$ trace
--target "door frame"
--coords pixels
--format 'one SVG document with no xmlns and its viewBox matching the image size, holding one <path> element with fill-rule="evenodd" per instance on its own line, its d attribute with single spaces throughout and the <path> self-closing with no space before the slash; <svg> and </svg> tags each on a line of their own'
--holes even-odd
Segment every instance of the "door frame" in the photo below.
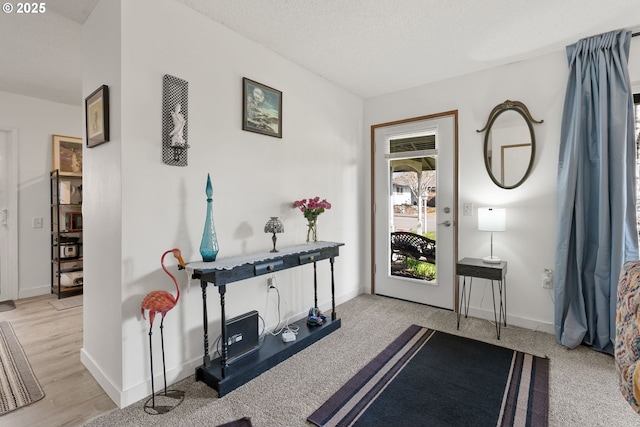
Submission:
<svg viewBox="0 0 640 427">
<path fill-rule="evenodd" d="M 4 285 L 5 292 L 0 292 L 0 301 L 11 300 L 17 299 L 18 295 L 18 230 L 19 223 L 18 214 L 18 158 L 17 154 L 18 140 L 18 130 L 14 128 L 0 126 L 0 132 L 5 133 L 8 146 L 8 162 L 7 203 L 8 240 L 6 244 L 6 263 L 10 268 L 5 271 L 0 273 L 8 281 Z"/>
<path fill-rule="evenodd" d="M 370 169 L 371 177 L 370 198 L 371 202 L 370 209 L 370 222 L 371 250 L 370 254 L 371 294 L 375 294 L 375 270 L 376 266 L 375 261 L 376 246 L 375 231 L 375 212 L 376 208 L 375 189 L 375 133 L 377 129 L 403 124 L 448 116 L 453 116 L 454 122 L 454 181 L 453 185 L 454 189 L 454 207 L 453 223 L 454 267 L 454 283 L 452 284 L 454 291 L 454 312 L 458 311 L 459 292 L 457 284 L 458 276 L 455 272 L 455 264 L 458 258 L 458 192 L 458 110 L 452 110 L 444 112 L 371 125 L 370 134 Z"/>
</svg>

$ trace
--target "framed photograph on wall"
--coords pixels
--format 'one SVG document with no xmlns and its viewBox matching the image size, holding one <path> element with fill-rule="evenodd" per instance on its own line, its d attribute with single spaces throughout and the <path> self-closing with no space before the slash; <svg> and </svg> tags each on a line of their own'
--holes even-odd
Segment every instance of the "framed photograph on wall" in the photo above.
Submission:
<svg viewBox="0 0 640 427">
<path fill-rule="evenodd" d="M 59 170 L 59 175 L 64 176 L 82 176 L 82 138 L 57 135 L 52 135 L 52 170 Z"/>
<path fill-rule="evenodd" d="M 242 129 L 246 131 L 254 132 L 279 138 L 282 138 L 282 92 L 254 81 L 247 78 L 243 78 L 243 120 Z"/>
<path fill-rule="evenodd" d="M 91 148 L 103 143 L 109 141 L 109 107 L 108 86 L 103 85 L 85 99 L 85 107 L 86 123 L 85 121 L 87 146 Z"/>
</svg>

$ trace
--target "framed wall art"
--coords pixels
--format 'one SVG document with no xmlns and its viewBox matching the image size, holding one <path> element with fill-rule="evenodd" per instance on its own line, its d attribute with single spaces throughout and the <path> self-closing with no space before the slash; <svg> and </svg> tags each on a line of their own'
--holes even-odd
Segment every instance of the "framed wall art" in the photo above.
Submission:
<svg viewBox="0 0 640 427">
<path fill-rule="evenodd" d="M 82 138 L 57 135 L 52 135 L 52 170 L 59 170 L 59 175 L 64 176 L 82 176 Z"/>
<path fill-rule="evenodd" d="M 109 141 L 109 107 L 108 86 L 103 85 L 85 99 L 86 129 L 86 136 L 87 146 L 91 148 L 103 143 Z"/>
<path fill-rule="evenodd" d="M 243 78 L 243 118 L 242 129 L 246 131 L 254 132 L 279 138 L 282 138 L 282 92 L 254 81 L 247 78 Z"/>
</svg>

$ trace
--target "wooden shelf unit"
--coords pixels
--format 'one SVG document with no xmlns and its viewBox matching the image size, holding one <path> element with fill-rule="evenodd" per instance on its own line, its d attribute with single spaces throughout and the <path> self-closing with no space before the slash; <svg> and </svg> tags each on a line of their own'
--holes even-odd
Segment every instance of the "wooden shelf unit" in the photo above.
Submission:
<svg viewBox="0 0 640 427">
<path fill-rule="evenodd" d="M 50 239 L 51 245 L 51 293 L 61 298 L 82 294 L 83 290 L 82 273 L 83 269 L 82 246 L 82 226 L 81 215 L 82 209 L 80 189 L 82 182 L 82 176 L 61 176 L 58 170 L 53 170 L 50 175 L 50 193 L 51 235 Z M 61 184 L 69 189 L 68 194 L 61 194 Z"/>
</svg>

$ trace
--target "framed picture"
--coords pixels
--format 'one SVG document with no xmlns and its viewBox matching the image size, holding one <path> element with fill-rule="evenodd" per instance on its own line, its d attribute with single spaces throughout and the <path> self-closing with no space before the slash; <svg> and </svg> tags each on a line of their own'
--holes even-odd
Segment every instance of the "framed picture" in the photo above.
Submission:
<svg viewBox="0 0 640 427">
<path fill-rule="evenodd" d="M 254 81 L 247 78 L 243 78 L 243 120 L 242 129 L 245 130 L 279 138 L 282 138 L 282 92 Z"/>
<path fill-rule="evenodd" d="M 67 213 L 67 220 L 68 230 L 71 231 L 81 231 L 83 227 L 82 220 L 82 213 L 80 212 L 71 212 Z"/>
<path fill-rule="evenodd" d="M 108 86 L 103 85 L 85 99 L 86 129 L 86 136 L 87 146 L 90 148 L 103 143 L 109 141 L 109 107 Z"/>
<path fill-rule="evenodd" d="M 77 137 L 73 137 L 57 135 L 52 135 L 52 170 L 59 170 L 59 175 L 64 176 L 82 176 L 82 139 Z"/>
</svg>

